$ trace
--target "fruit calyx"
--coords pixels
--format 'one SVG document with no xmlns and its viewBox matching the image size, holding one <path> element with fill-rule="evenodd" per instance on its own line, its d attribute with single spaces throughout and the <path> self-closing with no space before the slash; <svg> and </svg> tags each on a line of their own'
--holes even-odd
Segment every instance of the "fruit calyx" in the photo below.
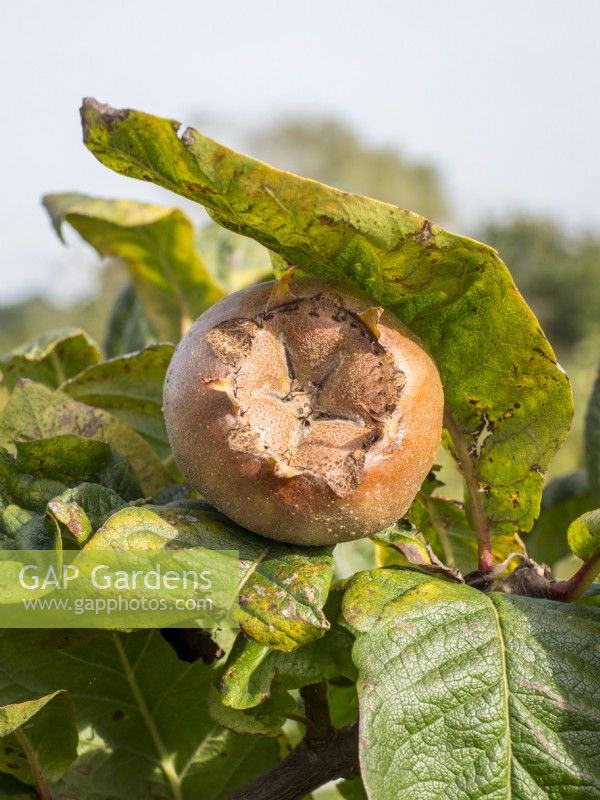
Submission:
<svg viewBox="0 0 600 800">
<path fill-rule="evenodd" d="M 398 404 L 405 382 L 405 375 L 394 363 L 393 355 L 382 343 L 377 325 L 382 309 L 369 307 L 357 313 L 345 307 L 341 295 L 326 290 L 303 298 L 294 297 L 289 289 L 289 279 L 277 283 L 264 311 L 251 318 L 234 318 L 218 324 L 207 333 L 206 340 L 223 368 L 224 373 L 207 382 L 212 389 L 226 393 L 231 407 L 228 443 L 231 450 L 261 458 L 280 479 L 303 477 L 325 482 L 339 498 L 350 494 L 360 483 L 367 459 L 399 445 L 401 421 Z"/>
</svg>

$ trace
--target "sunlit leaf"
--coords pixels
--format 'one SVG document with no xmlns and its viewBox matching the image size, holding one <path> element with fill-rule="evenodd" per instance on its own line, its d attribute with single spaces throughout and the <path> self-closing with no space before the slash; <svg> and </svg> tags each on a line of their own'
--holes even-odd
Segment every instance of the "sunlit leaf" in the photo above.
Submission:
<svg viewBox="0 0 600 800">
<path fill-rule="evenodd" d="M 351 651 L 354 640 L 348 630 L 338 624 L 333 624 L 330 630 L 321 638 L 285 654 L 248 640 L 242 635 L 238 636 L 230 653 L 221 678 L 222 702 L 233 708 L 248 709 L 265 702 L 271 695 L 273 686 L 288 690 L 296 689 L 328 679 L 346 678 L 352 681 L 355 677 L 355 669 L 351 659 Z"/>
<path fill-rule="evenodd" d="M 282 726 L 291 714 L 295 716 L 299 714 L 295 701 L 290 694 L 284 691 L 278 692 L 256 708 L 246 710 L 236 709 L 224 704 L 221 695 L 216 687 L 211 687 L 207 696 L 208 709 L 211 717 L 223 727 L 241 734 L 253 734 L 267 736 L 279 736 L 282 732 Z"/>
<path fill-rule="evenodd" d="M 456 800 L 559 797 L 563 800 L 597 800 L 600 774 L 600 609 L 497 593 L 487 595 L 472 588 L 404 570 L 382 569 L 360 574 L 352 582 L 345 598 L 346 618 L 359 632 L 353 655 L 359 671 L 358 689 L 361 715 L 360 755 L 363 779 L 369 796 L 381 800 L 432 800 L 450 796 Z"/>
<path fill-rule="evenodd" d="M 48 695 L 0 706 L 0 771 L 9 774 L 26 784 L 48 789 L 48 785 L 57 781 L 65 773 L 77 756 L 78 737 L 73 704 L 66 692 L 58 690 Z"/>
<path fill-rule="evenodd" d="M 147 347 L 138 352 L 104 361 L 85 370 L 62 386 L 62 390 L 75 399 L 90 405 L 108 410 L 125 422 L 147 440 L 163 459 L 170 452 L 162 412 L 162 393 L 165 374 L 174 351 L 173 346 L 168 344 L 155 344 Z"/>
<path fill-rule="evenodd" d="M 246 634 L 262 644 L 279 650 L 288 651 L 322 636 L 329 626 L 323 610 L 333 575 L 333 559 L 329 547 L 296 547 L 262 538 L 240 527 L 204 503 L 189 503 L 180 507 L 174 505 L 125 508 L 112 515 L 88 544 L 88 548 L 134 549 L 181 546 L 240 551 L 239 624 Z"/>
<path fill-rule="evenodd" d="M 55 388 L 87 367 L 98 362 L 102 356 L 99 347 L 83 330 L 76 328 L 61 328 L 49 332 L 32 342 L 26 344 L 0 358 L 0 370 L 3 386 L 10 391 L 21 378 L 27 378 Z"/>
<path fill-rule="evenodd" d="M 63 223 L 67 222 L 104 257 L 117 257 L 123 260 L 129 271 L 136 293 L 142 304 L 144 312 L 160 340 L 177 342 L 199 314 L 223 296 L 223 292 L 207 271 L 195 246 L 193 226 L 184 213 L 178 209 L 119 200 L 104 200 L 77 194 L 48 194 L 42 200 L 60 237 Z"/>
<path fill-rule="evenodd" d="M 10 401 L 0 416 L 0 446 L 14 450 L 14 442 L 21 442 L 33 439 L 47 439 L 71 434 L 107 443 L 126 458 L 145 492 L 150 495 L 172 482 L 167 471 L 150 446 L 132 429 L 122 421 L 105 410 L 92 407 L 76 401 L 62 392 L 54 392 L 40 384 L 22 381 L 15 389 Z M 116 486 L 111 486 L 121 493 Z"/>
<path fill-rule="evenodd" d="M 595 509 L 582 515 L 572 522 L 567 532 L 568 543 L 573 553 L 583 560 L 588 560 L 600 555 L 600 509 Z M 600 563 L 597 570 L 600 574 Z"/>
<path fill-rule="evenodd" d="M 228 149 L 190 128 L 180 134 L 178 122 L 130 110 L 117 110 L 87 99 L 82 110 L 85 143 L 97 158 L 117 172 L 153 182 L 205 205 L 216 222 L 251 237 L 307 273 L 356 283 L 379 303 L 395 312 L 422 339 L 433 354 L 442 375 L 448 412 L 446 423 L 454 441 L 445 440 L 460 461 L 468 484 L 468 510 L 474 527 L 507 534 L 529 529 L 538 513 L 544 470 L 566 436 L 572 414 L 572 401 L 568 381 L 551 348 L 495 251 L 480 243 L 449 233 L 416 214 L 377 201 L 356 196 L 283 172 Z"/>
</svg>

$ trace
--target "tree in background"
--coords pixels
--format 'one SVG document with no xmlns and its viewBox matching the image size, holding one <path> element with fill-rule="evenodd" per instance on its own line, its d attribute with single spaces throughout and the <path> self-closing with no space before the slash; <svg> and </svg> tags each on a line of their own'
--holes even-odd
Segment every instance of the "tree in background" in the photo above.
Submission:
<svg viewBox="0 0 600 800">
<path fill-rule="evenodd" d="M 309 119 L 302 117 L 291 117 L 280 122 L 257 131 L 248 138 L 249 149 L 252 154 L 289 171 L 356 193 L 373 197 L 404 208 L 409 208 L 437 222 L 447 220 L 450 214 L 449 205 L 442 186 L 439 172 L 432 164 L 415 161 L 406 157 L 396 148 L 372 146 L 363 141 L 355 131 L 346 124 L 333 118 Z"/>
<path fill-rule="evenodd" d="M 97 282 L 89 297 L 71 302 L 63 305 L 38 295 L 29 298 L 23 301 L 0 307 L 0 354 L 10 351 L 24 341 L 34 340 L 46 330 L 53 328 L 84 325 L 86 329 L 96 340 L 100 341 L 104 338 L 107 322 L 115 299 L 127 282 L 126 273 L 120 264 L 113 261 L 103 268 L 99 273 Z M 49 228 L 49 237 L 52 235 Z"/>
</svg>

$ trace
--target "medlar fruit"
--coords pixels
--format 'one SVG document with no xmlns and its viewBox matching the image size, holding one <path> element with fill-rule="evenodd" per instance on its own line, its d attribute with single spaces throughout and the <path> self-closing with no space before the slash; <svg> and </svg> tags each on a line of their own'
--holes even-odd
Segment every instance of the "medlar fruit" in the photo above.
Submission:
<svg viewBox="0 0 600 800">
<path fill-rule="evenodd" d="M 382 529 L 404 515 L 431 467 L 441 434 L 444 395 L 436 366 L 417 338 L 390 313 L 374 307 L 369 299 L 326 280 L 292 277 L 291 271 L 280 281 L 259 284 L 230 295 L 200 316 L 177 348 L 165 379 L 164 402 L 166 425 L 176 464 L 207 500 L 240 525 L 272 539 L 307 545 L 334 543 L 366 536 Z"/>
</svg>

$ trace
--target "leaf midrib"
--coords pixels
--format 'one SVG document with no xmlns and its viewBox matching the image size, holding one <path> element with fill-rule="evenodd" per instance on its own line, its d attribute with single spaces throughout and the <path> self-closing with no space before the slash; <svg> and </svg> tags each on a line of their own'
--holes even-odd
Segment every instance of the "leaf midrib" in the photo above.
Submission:
<svg viewBox="0 0 600 800">
<path fill-rule="evenodd" d="M 160 766 L 169 784 L 174 800 L 184 800 L 180 779 L 174 767 L 173 758 L 169 753 L 163 741 L 154 719 L 147 705 L 118 633 L 113 633 L 112 638 L 126 679 L 128 683 L 140 714 L 147 728 L 158 754 Z"/>
<path fill-rule="evenodd" d="M 512 746 L 512 733 L 510 721 L 510 689 L 508 679 L 508 666 L 506 644 L 503 630 L 499 613 L 493 601 L 490 598 L 489 602 L 492 609 L 497 630 L 501 661 L 504 703 L 504 712 L 507 734 L 507 746 L 508 750 L 507 757 L 507 792 L 506 796 L 507 800 L 512 800 L 513 795 L 512 788 L 513 779 L 512 770 L 513 759 Z"/>
</svg>

